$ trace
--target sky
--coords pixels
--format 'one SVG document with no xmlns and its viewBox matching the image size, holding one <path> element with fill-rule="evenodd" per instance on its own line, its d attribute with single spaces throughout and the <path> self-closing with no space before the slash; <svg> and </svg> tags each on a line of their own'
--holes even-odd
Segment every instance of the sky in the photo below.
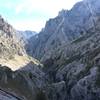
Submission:
<svg viewBox="0 0 100 100">
<path fill-rule="evenodd" d="M 57 16 L 59 11 L 63 10 L 61 9 L 65 9 L 67 10 L 71 9 L 76 2 L 80 1 L 82 0 L 0 0 L 0 13 L 5 20 L 12 25 L 15 29 L 24 31 L 25 30 L 30 30 L 38 32 L 44 27 L 47 20 L 49 20 L 49 18 L 53 18 Z"/>
</svg>

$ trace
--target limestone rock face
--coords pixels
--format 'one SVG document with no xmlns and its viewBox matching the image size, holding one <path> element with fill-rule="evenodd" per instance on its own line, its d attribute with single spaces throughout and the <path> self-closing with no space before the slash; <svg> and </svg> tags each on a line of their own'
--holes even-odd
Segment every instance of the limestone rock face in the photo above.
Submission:
<svg viewBox="0 0 100 100">
<path fill-rule="evenodd" d="M 43 89 L 44 93 L 46 94 L 46 98 L 48 98 L 48 100 L 99 100 L 100 98 L 100 46 L 100 5 L 100 1 L 98 0 L 83 0 L 75 5 L 72 9 L 68 11 L 64 10 L 61 11 L 56 18 L 52 19 L 51 19 L 47 22 L 45 27 L 37 36 L 37 37 L 38 38 L 34 37 L 33 38 L 32 50 L 28 50 L 29 54 L 39 59 L 40 59 L 44 66 L 42 70 L 44 71 L 45 75 L 46 84 Z M 64 91 L 63 89 L 64 86 Z"/>
<path fill-rule="evenodd" d="M 35 57 L 36 58 L 41 59 L 47 52 L 51 53 L 53 49 L 54 50 L 60 46 L 73 40 L 76 39 L 87 32 L 87 31 L 93 27 L 94 27 L 95 30 L 95 24 L 98 19 L 99 13 L 100 13 L 99 6 L 99 2 L 98 0 L 94 2 L 93 0 L 84 0 L 78 3 L 70 10 L 69 11 L 63 10 L 59 12 L 58 16 L 48 21 L 47 22 L 45 26 L 42 30 L 38 35 L 33 37 L 33 41 L 31 37 L 31 39 L 33 42 L 28 44 L 27 43 L 26 48 L 31 45 L 32 49 L 27 49 L 27 51 L 30 55 Z M 99 27 L 98 25 L 97 27 Z"/>
</svg>

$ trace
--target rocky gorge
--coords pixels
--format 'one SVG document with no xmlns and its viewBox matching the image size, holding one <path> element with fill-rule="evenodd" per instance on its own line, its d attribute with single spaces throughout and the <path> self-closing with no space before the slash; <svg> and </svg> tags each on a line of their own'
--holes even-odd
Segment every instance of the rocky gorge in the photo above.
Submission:
<svg viewBox="0 0 100 100">
<path fill-rule="evenodd" d="M 3 35 L 3 40 L 0 36 L 1 43 L 0 50 L 1 54 L 0 54 L 1 59 L 5 60 L 14 59 L 14 55 L 21 56 L 27 59 L 27 63 L 25 63 L 23 67 L 21 67 L 16 70 L 12 70 L 13 65 L 10 67 L 4 66 L 1 61 L 0 70 L 0 86 L 1 90 L 0 95 L 1 95 L 3 91 L 6 93 L 5 98 L 9 95 L 14 99 L 2 99 L 3 100 L 100 100 L 100 43 L 100 1 L 98 0 L 84 0 L 75 4 L 73 8 L 70 10 L 63 10 L 59 12 L 58 16 L 49 20 L 41 31 L 41 32 L 29 38 L 25 43 L 23 46 L 23 42 L 19 43 L 21 42 L 15 37 L 16 31 L 11 26 L 6 31 L 5 29 L 5 25 L 9 26 L 8 25 L 4 20 L 4 25 L 2 25 L 1 21 L 3 20 L 1 17 L 0 21 L 0 30 L 7 35 Z M 9 39 L 10 43 L 6 42 L 9 37 Z M 12 49 L 12 42 L 15 45 Z M 11 56 L 7 55 L 4 54 L 11 54 L 13 55 Z M 10 52 L 13 49 L 14 53 Z M 0 100 L 3 97 L 1 96 L 0 96 Z M 10 37 L 9 34 L 13 34 Z M 8 49 L 8 45 L 9 43 L 9 47 Z"/>
</svg>

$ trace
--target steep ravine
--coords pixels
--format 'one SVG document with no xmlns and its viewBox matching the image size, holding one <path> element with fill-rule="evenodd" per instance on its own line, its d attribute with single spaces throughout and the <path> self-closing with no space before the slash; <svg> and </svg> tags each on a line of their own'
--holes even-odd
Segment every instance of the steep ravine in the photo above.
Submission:
<svg viewBox="0 0 100 100">
<path fill-rule="evenodd" d="M 42 67 L 42 65 L 39 61 L 34 58 L 33 58 L 26 54 L 25 49 L 22 43 L 22 42 L 19 41 L 16 36 L 16 30 L 9 24 L 0 16 L 0 89 L 3 89 L 0 92 L 0 100 L 36 100 L 38 94 L 41 93 L 42 93 L 40 87 L 41 87 L 45 84 L 42 77 L 44 76 L 44 74 L 39 68 L 39 66 Z"/>
<path fill-rule="evenodd" d="M 1 90 L 0 95 L 0 99 L 2 98 L 1 94 L 6 97 L 10 95 L 13 99 L 11 100 L 67 100 L 100 100 L 100 0 L 85 0 L 76 4 L 71 10 L 67 11 L 65 10 L 61 11 L 57 17 L 53 19 L 50 19 L 46 24 L 45 28 L 37 35 L 36 35 L 29 40 L 29 44 L 26 45 L 26 52 L 33 57 L 27 55 L 24 51 L 24 48 L 19 45 L 16 44 L 15 40 L 11 37 L 13 37 L 13 34 L 10 38 L 9 35 L 4 35 L 3 36 L 2 42 L 4 40 L 4 45 L 1 43 L 1 47 L 0 49 L 4 55 L 2 59 L 6 59 L 6 55 L 8 61 L 10 56 L 8 54 L 12 54 L 11 52 L 12 42 L 13 39 L 14 43 L 15 47 L 17 48 L 19 47 L 21 51 L 19 53 L 19 49 L 12 48 L 14 49 L 14 51 L 13 55 L 17 54 L 18 58 L 18 60 L 20 56 L 21 61 L 25 62 L 24 59 L 29 63 L 25 63 L 24 67 L 20 67 L 18 70 L 12 71 L 12 69 L 6 66 L 0 65 L 0 86 Z M 8 31 L 2 28 L 1 29 L 4 34 L 8 34 L 9 32 L 9 28 Z M 7 39 L 9 39 L 10 43 L 9 47 L 8 49 Z M 12 55 L 11 56 L 14 62 L 17 58 L 16 57 L 13 59 Z M 34 57 L 40 60 L 40 63 L 37 59 L 31 58 Z M 5 25 L 9 25 L 6 22 Z M 4 95 L 1 92 L 5 92 Z M 5 36 L 7 37 L 9 38 L 5 38 Z M 12 32 L 11 30 L 10 35 Z M 90 9 L 91 6 L 91 11 Z"/>
</svg>

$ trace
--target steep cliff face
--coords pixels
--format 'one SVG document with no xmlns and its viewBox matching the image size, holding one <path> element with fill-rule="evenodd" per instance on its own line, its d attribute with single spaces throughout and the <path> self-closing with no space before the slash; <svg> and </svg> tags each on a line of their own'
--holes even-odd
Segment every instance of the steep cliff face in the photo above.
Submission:
<svg viewBox="0 0 100 100">
<path fill-rule="evenodd" d="M 98 29 L 99 30 L 95 29 L 97 30 L 93 32 L 90 31 L 85 35 L 75 40 L 70 43 L 60 47 L 54 51 L 50 54 L 48 54 L 47 58 L 44 57 L 43 61 L 44 65 L 44 70 L 46 74 L 46 78 L 49 79 L 50 83 L 54 84 L 55 83 L 56 83 L 56 87 L 60 84 L 58 83 L 62 83 L 61 87 L 65 86 L 64 87 L 67 89 L 63 90 L 63 94 L 64 93 L 66 93 L 66 97 L 67 100 L 99 100 L 100 98 L 100 80 L 99 73 L 100 73 L 99 69 L 100 63 L 99 64 L 100 52 L 100 47 L 99 43 L 100 37 L 100 30 Z M 53 96 L 53 99 L 51 98 L 50 100 L 61 100 L 59 99 L 57 99 L 57 95 L 59 94 L 54 94 L 55 92 L 51 92 Z M 62 100 L 64 100 L 63 98 L 65 95 L 61 94 L 62 92 L 57 92 L 58 90 L 60 88 L 56 88 L 57 90 L 56 92 L 60 94 L 59 95 L 61 99 Z M 52 91 L 55 91 L 54 88 Z M 52 85 L 51 86 L 52 88 Z"/>
<path fill-rule="evenodd" d="M 41 61 L 44 65 L 43 70 L 45 74 L 45 78 L 47 82 L 47 83 L 43 89 L 48 99 L 49 100 L 99 100 L 100 98 L 100 46 L 100 1 L 98 0 L 82 0 L 84 1 L 78 3 L 69 11 L 64 11 L 66 10 L 61 11 L 57 17 L 53 19 L 51 19 L 47 22 L 45 28 L 37 35 L 37 39 L 35 36 L 33 39 L 32 50 L 29 49 L 28 53 L 33 56 L 41 60 Z"/>
<path fill-rule="evenodd" d="M 63 10 L 60 12 L 59 13 L 57 17 L 53 19 L 51 19 L 48 21 L 47 22 L 44 29 L 38 34 L 37 38 L 36 39 L 34 36 L 33 39 L 35 38 L 35 41 L 33 40 L 33 43 L 34 44 L 30 44 L 30 41 L 29 43 L 26 47 L 28 48 L 28 45 L 33 45 L 32 46 L 32 49 L 27 49 L 27 52 L 31 55 L 37 58 L 41 59 L 44 54 L 48 52 L 50 52 L 56 48 L 75 39 L 86 33 L 87 30 L 93 28 L 91 27 L 95 26 L 95 21 L 97 20 L 97 16 L 99 16 L 99 7 L 98 2 L 100 1 L 95 1 L 95 3 L 93 3 L 94 1 L 89 0 L 85 0 L 83 1 L 78 3 L 70 10 L 69 11 Z"/>
</svg>

